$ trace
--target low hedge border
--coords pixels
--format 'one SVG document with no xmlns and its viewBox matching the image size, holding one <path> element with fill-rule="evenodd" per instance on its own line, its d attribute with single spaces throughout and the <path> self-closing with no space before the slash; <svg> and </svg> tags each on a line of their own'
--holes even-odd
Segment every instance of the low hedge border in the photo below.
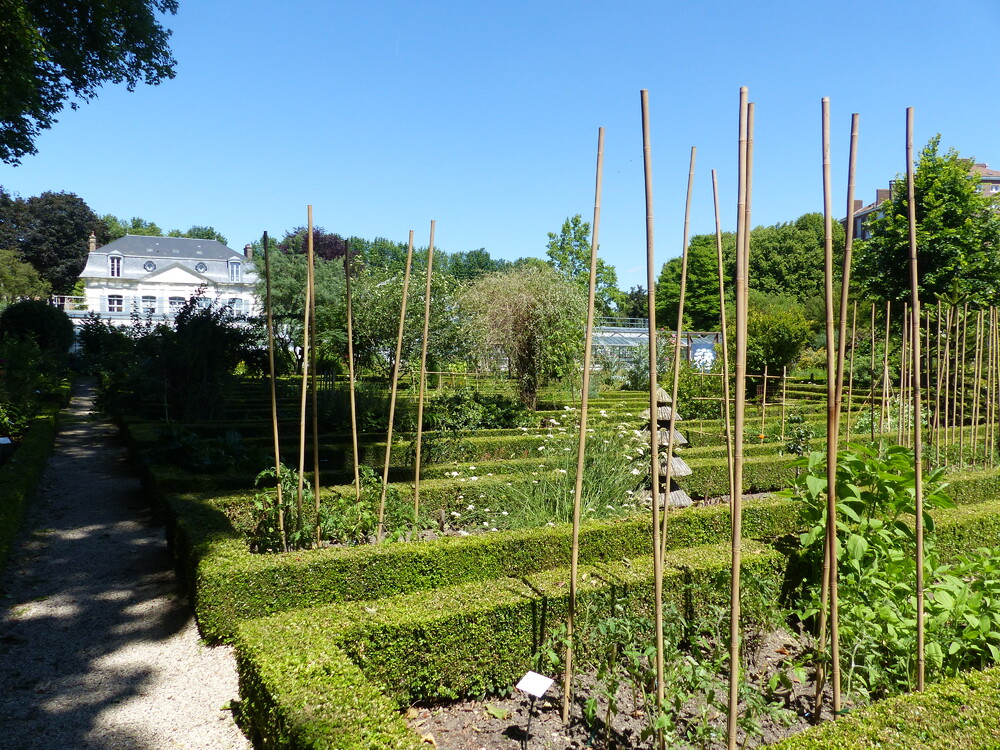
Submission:
<svg viewBox="0 0 1000 750">
<path fill-rule="evenodd" d="M 0 574 L 4 570 L 12 546 L 20 531 L 26 508 L 34 497 L 40 479 L 53 448 L 60 420 L 60 408 L 67 402 L 70 391 L 70 383 L 65 383 L 49 402 L 44 404 L 23 436 L 13 454 L 0 468 Z"/>
<path fill-rule="evenodd" d="M 996 750 L 1000 745 L 1000 666 L 982 671 L 974 671 L 928 686 L 924 692 L 890 698 L 818 727 L 812 728 L 772 746 L 776 750 L 814 750 L 818 748 L 835 748 L 839 750 L 869 750 L 873 748 L 920 748 L 924 750 Z"/>
<path fill-rule="evenodd" d="M 242 502 L 242 496 L 208 499 L 194 495 L 168 496 L 168 536 L 195 599 L 195 610 L 203 637 L 213 642 L 231 639 L 235 622 L 293 609 L 347 601 L 370 600 L 442 586 L 539 572 L 562 564 L 570 558 L 572 530 L 569 525 L 401 544 L 315 550 L 269 555 L 251 554 L 224 512 L 227 503 Z M 651 522 L 647 516 L 582 524 L 580 535 L 580 561 L 591 565 L 650 554 Z M 668 549 L 674 550 L 727 540 L 731 533 L 728 505 L 696 507 L 670 517 L 666 529 Z M 775 538 L 795 529 L 798 511 L 791 502 L 778 498 L 758 498 L 745 503 L 743 524 L 744 538 Z"/>
<path fill-rule="evenodd" d="M 386 599 L 309 609 L 241 624 L 234 647 L 244 696 L 248 697 L 245 715 L 255 732 L 265 736 L 264 747 L 371 747 L 372 717 L 351 702 L 345 708 L 329 698 L 359 690 L 363 694 L 377 686 L 385 691 L 381 694 L 404 705 L 413 701 L 506 691 L 528 669 L 549 627 L 564 620 L 568 603 L 567 568 L 522 577 L 467 584 Z M 664 561 L 664 588 L 679 607 L 687 609 L 728 602 L 728 582 L 731 558 L 728 546 L 716 545 L 673 552 Z M 645 612 L 650 610 L 653 585 L 652 557 L 592 567 L 582 566 L 578 593 L 581 608 L 611 589 Z M 784 568 L 784 556 L 762 545 L 748 544 L 741 568 L 748 592 L 759 590 L 760 609 L 766 608 L 767 596 L 780 586 Z M 368 682 L 364 683 L 345 661 L 345 655 L 359 668 Z M 384 716 L 385 703 L 376 701 L 373 713 Z M 308 734 L 313 744 L 298 744 L 295 738 Z M 354 737 L 346 731 L 353 722 Z"/>
</svg>

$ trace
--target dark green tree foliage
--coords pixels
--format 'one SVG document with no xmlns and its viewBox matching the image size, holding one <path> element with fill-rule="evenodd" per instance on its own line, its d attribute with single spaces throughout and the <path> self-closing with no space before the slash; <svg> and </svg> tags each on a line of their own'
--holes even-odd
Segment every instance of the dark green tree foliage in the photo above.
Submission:
<svg viewBox="0 0 1000 750">
<path fill-rule="evenodd" d="M 685 315 L 684 328 L 688 330 L 718 330 L 720 322 L 717 243 L 715 235 L 692 236 L 688 249 L 688 274 L 685 298 Z M 663 265 L 656 287 L 656 305 L 657 325 L 676 330 L 682 259 L 678 256 Z M 724 262 L 727 284 L 733 284 L 731 280 L 735 274 L 735 234 L 725 233 L 723 237 Z"/>
<path fill-rule="evenodd" d="M 22 299 L 31 298 L 48 298 L 51 293 L 51 285 L 40 276 L 33 266 L 23 261 L 17 250 L 0 248 L 0 306 Z"/>
<path fill-rule="evenodd" d="M 590 244 L 591 227 L 589 222 L 583 221 L 581 215 L 578 214 L 565 220 L 559 234 L 549 233 L 546 254 L 551 264 L 562 276 L 583 289 L 584 293 L 588 293 L 591 249 Z M 613 315 L 622 299 L 622 293 L 617 287 L 617 276 L 614 266 L 607 264 L 603 259 L 597 258 L 595 306 L 598 315 L 605 316 Z"/>
<path fill-rule="evenodd" d="M 321 227 L 313 226 L 313 246 L 314 254 L 319 258 L 330 261 L 344 258 L 348 242 L 341 235 L 328 232 Z M 278 249 L 287 254 L 306 255 L 308 246 L 308 227 L 298 227 L 287 232 L 284 237 L 277 245 Z M 352 248 L 352 254 L 358 252 Z"/>
<path fill-rule="evenodd" d="M 0 247 L 17 250 L 24 261 L 30 263 L 51 286 L 56 293 L 70 293 L 86 261 L 89 235 L 102 227 L 102 222 L 83 200 L 73 193 L 45 192 L 38 196 L 22 199 L 0 189 Z"/>
<path fill-rule="evenodd" d="M 1000 276 L 1000 217 L 996 198 L 978 192 L 978 176 L 970 172 L 971 163 L 952 149 L 943 155 L 939 153 L 940 135 L 936 135 L 923 149 L 916 165 L 914 184 L 916 207 L 919 289 L 922 302 L 930 304 L 940 299 L 965 300 L 974 305 L 994 305 L 1000 302 L 997 280 Z M 855 277 L 870 295 L 884 300 L 899 301 L 910 296 L 908 203 L 905 177 L 894 181 L 890 199 L 882 205 L 878 214 L 867 223 L 873 237 L 856 245 Z"/>
<path fill-rule="evenodd" d="M 154 222 L 137 217 L 133 217 L 129 220 L 121 219 L 110 214 L 101 217 L 102 226 L 96 233 L 98 244 L 102 246 L 127 235 L 162 236 L 215 240 L 223 244 L 228 244 L 227 238 L 210 226 L 194 225 L 185 231 L 174 229 L 166 232 Z"/>
<path fill-rule="evenodd" d="M 43 352 L 58 357 L 65 356 L 73 342 L 74 335 L 73 326 L 66 313 L 42 300 L 24 300 L 8 306 L 0 314 L 0 341 L 13 340 L 33 340 Z"/>
<path fill-rule="evenodd" d="M 435 253 L 435 265 L 440 267 L 440 272 L 447 274 L 460 281 L 472 281 L 486 274 L 506 270 L 511 266 L 510 262 L 505 260 L 492 258 L 483 247 L 472 251 L 463 251 L 445 254 L 440 263 Z"/>
<path fill-rule="evenodd" d="M 776 295 L 767 295 L 757 292 L 751 292 L 748 303 L 747 336 L 747 373 L 762 374 L 766 365 L 770 375 L 780 374 L 783 367 L 790 366 L 796 361 L 811 337 L 812 328 L 802 305 L 793 298 Z"/>
<path fill-rule="evenodd" d="M 623 293 L 623 298 L 618 310 L 619 314 L 622 318 L 648 318 L 648 294 L 646 288 L 641 285 L 630 288 L 627 292 Z"/>
<path fill-rule="evenodd" d="M 92 100 L 102 85 L 124 83 L 131 92 L 139 82 L 155 85 L 174 76 L 174 60 L 167 44 L 170 33 L 158 21 L 157 14 L 176 13 L 177 0 L 79 0 L 69 3 L 62 0 L 0 0 L 0 47 L 3 51 L 3 65 L 0 69 L 0 160 L 16 165 L 22 156 L 36 152 L 34 141 L 40 131 L 51 127 L 57 114 L 69 100 Z"/>
<path fill-rule="evenodd" d="M 173 229 L 168 232 L 167 236 L 174 237 L 200 239 L 217 241 L 224 245 L 228 244 L 227 238 L 210 226 L 194 225 L 185 231 Z"/>
</svg>

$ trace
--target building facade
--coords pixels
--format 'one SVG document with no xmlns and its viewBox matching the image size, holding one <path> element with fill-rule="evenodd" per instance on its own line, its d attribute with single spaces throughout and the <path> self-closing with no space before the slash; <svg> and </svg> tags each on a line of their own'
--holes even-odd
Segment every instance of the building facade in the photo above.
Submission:
<svg viewBox="0 0 1000 750">
<path fill-rule="evenodd" d="M 91 312 L 106 320 L 126 322 L 135 314 L 159 322 L 170 322 L 187 300 L 194 297 L 204 306 L 229 307 L 236 315 L 249 315 L 260 311 L 254 290 L 257 277 L 249 244 L 242 254 L 215 240 L 127 235 L 99 248 L 92 233 L 87 261 L 80 278 L 84 285 L 84 297 L 56 297 L 56 302 L 73 318 L 82 318 Z"/>
</svg>

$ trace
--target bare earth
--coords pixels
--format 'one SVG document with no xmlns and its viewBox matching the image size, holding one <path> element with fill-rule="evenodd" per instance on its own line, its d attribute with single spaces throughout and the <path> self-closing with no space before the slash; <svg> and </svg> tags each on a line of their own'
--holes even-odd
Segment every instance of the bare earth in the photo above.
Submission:
<svg viewBox="0 0 1000 750">
<path fill-rule="evenodd" d="M 63 420 L 56 447 L 20 541 L 0 582 L 0 744 L 6 750 L 99 748 L 222 750 L 251 748 L 232 718 L 228 703 L 237 699 L 237 681 L 232 655 L 225 647 L 209 648 L 201 644 L 188 602 L 174 574 L 162 527 L 154 522 L 138 481 L 130 470 L 113 426 L 92 414 L 92 389 L 79 385 Z"/>
</svg>

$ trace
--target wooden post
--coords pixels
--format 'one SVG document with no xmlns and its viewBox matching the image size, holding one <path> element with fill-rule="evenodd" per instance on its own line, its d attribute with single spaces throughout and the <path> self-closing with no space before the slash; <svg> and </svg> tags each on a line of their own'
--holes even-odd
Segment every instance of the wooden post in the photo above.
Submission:
<svg viewBox="0 0 1000 750">
<path fill-rule="evenodd" d="M 423 425 L 423 418 L 426 384 L 426 363 L 429 333 L 429 326 L 431 307 L 431 292 L 433 264 L 435 221 L 431 219 L 430 230 L 430 236 L 427 259 L 421 356 L 418 385 L 419 386 L 416 443 L 415 450 L 414 485 L 414 498 L 413 519 L 415 530 L 419 517 L 419 503 Z"/>
<path fill-rule="evenodd" d="M 942 330 L 942 306 L 940 298 L 937 303 L 936 337 L 935 346 L 935 368 L 934 387 L 935 399 L 933 425 L 933 438 L 935 453 L 935 464 L 941 465 L 941 389 L 941 379 L 943 375 L 943 364 L 941 354 Z"/>
<path fill-rule="evenodd" d="M 876 377 L 875 373 L 876 323 L 876 311 L 874 302 L 871 307 L 870 352 L 870 384 L 869 391 L 871 442 L 875 443 L 875 387 Z"/>
<path fill-rule="evenodd" d="M 345 253 L 344 260 L 347 337 L 349 388 L 352 440 L 354 482 L 359 521 L 362 512 L 361 503 L 361 491 L 359 465 L 359 453 L 356 402 L 356 390 L 354 360 L 353 339 L 352 279 L 351 254 L 350 242 L 345 242 Z"/>
<path fill-rule="evenodd" d="M 737 747 L 738 691 L 740 668 L 740 581 L 742 517 L 743 439 L 745 421 L 747 333 L 746 306 L 748 261 L 746 236 L 750 230 L 747 224 L 747 209 L 750 113 L 746 86 L 740 89 L 740 107 L 738 169 L 738 200 L 735 295 L 736 301 L 736 352 L 735 369 L 736 391 L 734 395 L 734 431 L 733 490 L 731 496 L 732 538 L 730 637 L 730 675 L 728 717 L 728 749 L 733 750 Z"/>
<path fill-rule="evenodd" d="M 567 646 L 565 663 L 562 719 L 564 724 L 569 722 L 573 678 L 574 632 L 574 623 L 577 600 L 577 584 L 579 549 L 579 535 L 586 442 L 592 341 L 593 337 L 598 243 L 603 163 L 603 152 L 604 130 L 602 126 L 598 134 L 595 200 L 590 253 L 590 269 L 588 293 L 588 307 L 582 380 L 581 407 L 578 442 L 578 452 L 574 493 L 571 557 L 570 600 L 567 622 Z M 651 420 L 655 420 L 655 410 L 651 415 Z M 657 430 L 654 422 L 653 431 Z"/>
<path fill-rule="evenodd" d="M 920 436 L 919 423 L 921 408 L 921 394 L 919 364 L 919 335 L 914 337 L 913 368 L 914 449 L 916 554 L 917 646 L 917 691 L 923 691 L 925 674 L 924 591 L 924 557 L 923 553 L 924 537 L 922 477 L 922 442 Z M 919 327 L 919 309 L 916 222 L 913 151 L 913 107 L 906 111 L 906 148 L 911 294 L 913 325 Z"/>
<path fill-rule="evenodd" d="M 782 371 L 782 388 L 781 411 L 781 435 L 780 439 L 782 443 L 785 441 L 785 428 L 786 412 L 787 390 L 787 367 L 783 366 Z"/>
<path fill-rule="evenodd" d="M 272 310 L 269 241 L 268 233 L 264 231 L 263 236 L 263 247 L 265 270 L 265 292 L 266 318 L 268 337 L 269 381 L 270 389 L 274 458 L 275 462 L 276 504 L 282 552 L 288 550 L 284 513 L 284 501 L 283 496 L 279 433 L 276 396 L 276 382 L 274 348 L 274 335 Z"/>
<path fill-rule="evenodd" d="M 409 234 L 406 264 L 401 300 L 400 314 L 394 360 L 391 372 L 391 387 L 386 446 L 381 487 L 377 531 L 377 541 L 381 542 L 384 536 L 384 515 L 391 455 L 395 408 L 398 388 L 398 383 L 407 304 L 409 282 L 412 264 L 413 246 L 413 231 L 409 230 Z"/>
<path fill-rule="evenodd" d="M 970 442 L 972 449 L 972 465 L 978 464 L 978 446 L 980 411 L 980 400 L 982 384 L 982 332 L 984 312 L 981 307 L 977 312 L 974 339 L 974 380 L 972 424 L 972 432 Z"/>
<path fill-rule="evenodd" d="M 717 266 L 719 286 L 720 318 L 722 357 L 722 371 L 724 398 L 723 405 L 729 479 L 729 497 L 731 503 L 735 495 L 733 467 L 733 433 L 731 419 L 731 402 L 727 322 L 725 304 L 725 291 L 723 247 L 716 171 L 712 169 L 712 175 L 717 254 Z"/>
<path fill-rule="evenodd" d="M 959 440 L 959 467 L 964 467 L 965 429 L 965 401 L 967 368 L 968 314 L 968 301 L 963 305 L 963 317 L 961 341 L 961 352 L 959 360 L 961 371 L 960 384 L 956 392 L 959 402 L 959 416 L 958 420 Z"/>
<path fill-rule="evenodd" d="M 836 435 L 839 440 L 839 429 L 840 415 L 843 407 L 842 400 L 846 351 L 847 312 L 849 297 L 853 242 L 855 178 L 859 115 L 855 112 L 852 116 L 849 154 L 846 226 L 839 313 L 838 342 L 838 350 L 836 368 L 837 383 L 834 391 L 835 401 L 835 414 L 838 429 Z M 834 673 L 835 689 L 835 705 L 839 703 L 839 671 Z M 851 373 L 853 380 L 853 365 L 854 333 L 852 324 L 851 344 L 852 350 Z M 850 431 L 850 396 L 848 402 L 848 440 Z M 825 148 L 827 161 L 829 146 L 828 141 Z M 831 259 L 832 257 L 832 234 L 831 235 Z M 830 227 L 832 232 L 832 213 Z M 856 320 L 856 301 L 855 303 L 855 322 Z"/>
<path fill-rule="evenodd" d="M 673 373 L 670 412 L 667 434 L 667 457 L 664 474 L 664 513 L 661 522 L 665 525 L 669 510 L 673 452 L 673 434 L 675 430 L 679 384 L 681 343 L 687 275 L 687 250 L 690 210 L 696 154 L 696 147 L 691 147 L 683 232 L 680 292 L 678 303 L 678 316 L 673 355 Z M 665 552 L 666 534 L 665 529 L 661 537 L 661 557 Z M 655 417 L 657 412 L 651 412 L 651 422 Z"/>
<path fill-rule="evenodd" d="M 313 468 L 314 516 L 314 546 L 319 547 L 322 539 L 320 519 L 320 485 L 318 419 L 317 368 L 316 324 L 315 300 L 316 296 L 315 285 L 315 262 L 312 211 L 310 206 L 307 233 L 308 277 L 309 291 L 309 326 L 312 333 L 310 352 L 310 384 Z"/>
<path fill-rule="evenodd" d="M 765 364 L 763 376 L 763 386 L 761 408 L 761 423 L 759 437 L 759 442 L 763 443 L 765 438 L 766 406 L 767 408 L 767 391 L 768 369 L 767 365 Z"/>
<path fill-rule="evenodd" d="M 301 380 L 299 455 L 296 506 L 297 513 L 296 528 L 301 537 L 304 511 L 303 506 L 305 474 L 306 434 L 306 419 L 310 354 L 310 301 L 311 287 L 309 279 L 309 262 L 307 257 L 307 273 L 303 323 L 302 382 Z M 310 204 L 307 209 L 309 226 L 312 222 L 312 207 Z"/>
<path fill-rule="evenodd" d="M 880 445 L 883 438 L 885 427 L 885 419 L 888 411 L 889 383 L 888 357 L 890 336 L 890 317 L 891 313 L 890 302 L 886 301 L 884 349 L 883 358 L 882 396 L 879 419 L 879 436 Z"/>
<path fill-rule="evenodd" d="M 857 300 L 854 300 L 851 327 L 851 343 L 850 370 L 848 382 L 848 389 L 847 402 L 848 406 L 845 439 L 850 442 L 852 432 L 851 427 L 851 419 L 853 408 L 853 387 L 855 360 L 855 353 L 857 314 Z"/>
<path fill-rule="evenodd" d="M 905 439 L 904 427 L 905 419 L 904 406 L 906 402 L 906 383 L 908 355 L 909 331 L 909 303 L 903 303 L 903 314 L 901 324 L 902 334 L 899 383 L 899 395 L 897 413 L 897 444 L 903 446 Z"/>
<path fill-rule="evenodd" d="M 664 701 L 664 655 L 662 589 L 662 560 L 660 540 L 659 475 L 659 432 L 656 418 L 658 405 L 656 394 L 658 388 L 655 298 L 656 269 L 654 262 L 654 210 L 648 101 L 648 91 L 644 89 L 640 91 L 642 131 L 646 222 L 645 220 L 647 274 L 650 425 L 651 444 L 650 449 L 651 466 L 650 471 L 652 491 L 652 539 L 654 574 L 654 593 L 656 700 L 657 712 L 662 712 Z"/>
</svg>

